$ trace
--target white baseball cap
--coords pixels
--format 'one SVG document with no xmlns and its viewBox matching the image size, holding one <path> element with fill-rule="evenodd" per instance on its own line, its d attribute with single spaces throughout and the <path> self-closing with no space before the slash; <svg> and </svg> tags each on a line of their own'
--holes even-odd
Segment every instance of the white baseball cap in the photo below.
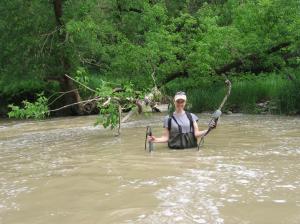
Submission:
<svg viewBox="0 0 300 224">
<path fill-rule="evenodd" d="M 186 101 L 187 97 L 186 98 L 186 93 L 181 91 L 179 92 L 177 92 L 174 97 L 174 101 L 176 101 L 180 99 Z"/>
</svg>

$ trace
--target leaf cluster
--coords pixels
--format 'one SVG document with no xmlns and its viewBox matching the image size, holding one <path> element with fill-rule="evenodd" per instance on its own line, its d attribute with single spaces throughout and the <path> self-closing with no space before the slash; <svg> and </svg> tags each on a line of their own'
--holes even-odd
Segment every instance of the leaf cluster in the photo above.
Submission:
<svg viewBox="0 0 300 224">
<path fill-rule="evenodd" d="M 10 119 L 11 118 L 26 119 L 32 118 L 37 119 L 42 119 L 48 116 L 49 114 L 48 105 L 47 107 L 48 100 L 44 95 L 43 93 L 37 95 L 38 99 L 34 102 L 29 102 L 26 100 L 22 102 L 24 107 L 20 107 L 13 104 L 11 104 L 8 106 L 11 110 L 8 114 Z"/>
</svg>

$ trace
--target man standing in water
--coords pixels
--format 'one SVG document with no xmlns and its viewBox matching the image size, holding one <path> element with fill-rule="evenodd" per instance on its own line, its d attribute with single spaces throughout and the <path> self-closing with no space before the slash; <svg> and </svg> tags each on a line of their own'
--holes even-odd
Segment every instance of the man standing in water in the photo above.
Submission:
<svg viewBox="0 0 300 224">
<path fill-rule="evenodd" d="M 166 116 L 164 119 L 164 131 L 162 137 L 148 136 L 148 141 L 156 143 L 164 143 L 168 142 L 168 147 L 172 149 L 183 149 L 188 148 L 197 147 L 197 138 L 205 134 L 207 130 L 200 131 L 197 124 L 198 118 L 195 114 L 187 112 L 184 110 L 186 103 L 187 98 L 185 92 L 177 92 L 174 97 L 175 111 L 172 116 Z M 217 125 L 213 122 L 209 125 L 213 128 Z"/>
</svg>

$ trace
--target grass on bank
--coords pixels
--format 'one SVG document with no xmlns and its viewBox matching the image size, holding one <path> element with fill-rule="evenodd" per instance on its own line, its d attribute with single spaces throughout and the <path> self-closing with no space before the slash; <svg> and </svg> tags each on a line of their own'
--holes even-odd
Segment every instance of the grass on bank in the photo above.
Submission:
<svg viewBox="0 0 300 224">
<path fill-rule="evenodd" d="M 259 78 L 251 80 L 232 80 L 232 92 L 223 110 L 227 111 L 247 113 L 260 113 L 283 114 L 300 114 L 300 79 L 295 78 L 294 80 L 291 80 L 277 76 L 270 76 L 263 78 Z M 195 112 L 212 111 L 218 107 L 224 96 L 226 90 L 224 86 L 216 85 L 211 85 L 207 86 L 203 86 L 187 91 L 190 105 L 190 110 Z"/>
</svg>

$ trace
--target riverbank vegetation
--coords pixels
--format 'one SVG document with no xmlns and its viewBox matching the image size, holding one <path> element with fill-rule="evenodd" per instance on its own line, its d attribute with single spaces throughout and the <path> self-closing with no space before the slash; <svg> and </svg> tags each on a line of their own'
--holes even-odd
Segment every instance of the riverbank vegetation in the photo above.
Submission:
<svg viewBox="0 0 300 224">
<path fill-rule="evenodd" d="M 54 103 L 48 106 L 52 116 L 61 115 L 80 115 L 100 112 L 93 103 L 95 108 L 85 107 L 81 102 L 94 98 L 95 94 L 77 83 L 82 83 L 100 94 L 105 94 L 104 83 L 113 83 L 111 90 L 129 85 L 133 95 L 146 94 L 156 85 L 164 95 L 173 95 L 175 91 L 183 90 L 188 93 L 190 110 L 197 112 L 214 110 L 223 97 L 225 90 L 222 74 L 226 74 L 232 83 L 232 93 L 224 109 L 233 112 L 291 114 L 300 114 L 300 74 L 299 70 L 300 58 L 300 3 L 296 0 L 285 1 L 281 0 L 225 0 L 215 1 L 193 0 L 67 0 L 39 1 L 5 0 L 0 3 L 1 16 L 0 21 L 1 34 L 0 39 L 0 113 L 5 115 L 14 108 L 8 105 L 20 106 L 24 100 L 32 103 L 38 99 L 37 95 L 43 92 L 46 99 L 58 94 L 62 96 Z"/>
<path fill-rule="evenodd" d="M 247 77 L 245 74 L 244 79 L 234 79 L 233 84 L 232 93 L 225 106 L 224 111 L 231 112 L 236 112 L 260 114 L 288 114 L 290 115 L 299 113 L 300 109 L 300 79 L 290 80 L 286 77 L 276 74 L 267 74 L 265 77 L 262 73 L 260 77 Z M 189 109 L 196 112 L 208 111 L 212 111 L 217 108 L 223 97 L 225 91 L 223 86 L 213 84 L 215 85 L 206 85 L 200 86 L 196 89 L 187 90 L 190 98 Z"/>
</svg>

